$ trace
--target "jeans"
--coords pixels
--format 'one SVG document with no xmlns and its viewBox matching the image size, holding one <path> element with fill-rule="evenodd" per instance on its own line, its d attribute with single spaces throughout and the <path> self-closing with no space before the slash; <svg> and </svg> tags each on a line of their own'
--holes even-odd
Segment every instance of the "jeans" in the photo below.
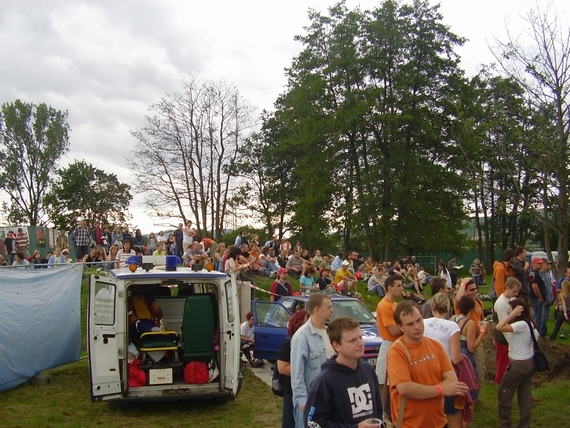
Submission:
<svg viewBox="0 0 570 428">
<path fill-rule="evenodd" d="M 480 283 L 480 275 L 478 274 L 476 274 L 472 276 L 472 278 L 476 286 L 479 287 Z"/>
<path fill-rule="evenodd" d="M 384 289 L 379 285 L 377 285 L 372 288 L 373 289 L 368 290 L 369 293 L 378 295 L 381 297 L 385 296 L 384 295 Z"/>
<path fill-rule="evenodd" d="M 556 319 L 554 329 L 550 337 L 550 340 L 555 340 L 560 330 L 560 329 L 564 322 L 569 322 L 567 321 L 566 320 L 565 315 L 561 310 Z M 566 312 L 567 315 L 570 319 L 570 310 Z"/>
<path fill-rule="evenodd" d="M 532 309 L 532 314 L 535 321 L 537 325 L 536 326 L 537 331 L 542 335 L 543 328 L 545 328 L 544 324 L 545 320 L 544 312 L 545 310 L 545 304 L 544 300 L 540 301 L 535 298 L 530 298 L 530 305 Z"/>
<path fill-rule="evenodd" d="M 295 422 L 293 404 L 293 400 L 292 391 L 284 391 L 283 400 L 282 417 L 281 428 L 295 428 Z"/>
<path fill-rule="evenodd" d="M 534 361 L 534 357 L 527 360 L 512 360 L 503 377 L 499 387 L 498 398 L 499 407 L 498 408 L 500 428 L 512 428 L 512 422 L 511 418 L 512 408 L 512 402 L 515 391 L 517 395 L 520 418 L 517 428 L 526 428 L 530 427 L 532 404 L 531 398 L 532 378 L 536 370 Z"/>
<path fill-rule="evenodd" d="M 538 330 L 541 337 L 547 337 L 547 324 L 550 311 L 552 304 L 545 304 L 544 306 L 543 315 L 543 319 L 542 330 Z"/>
<path fill-rule="evenodd" d="M 250 342 L 247 342 L 242 340 L 241 343 L 241 349 L 246 358 L 250 361 L 253 359 L 252 350 L 253 352 L 253 347 Z"/>
<path fill-rule="evenodd" d="M 299 405 L 294 405 L 294 412 L 295 428 L 305 428 L 306 426 L 304 419 L 304 417 L 303 410 L 302 412 Z"/>
</svg>

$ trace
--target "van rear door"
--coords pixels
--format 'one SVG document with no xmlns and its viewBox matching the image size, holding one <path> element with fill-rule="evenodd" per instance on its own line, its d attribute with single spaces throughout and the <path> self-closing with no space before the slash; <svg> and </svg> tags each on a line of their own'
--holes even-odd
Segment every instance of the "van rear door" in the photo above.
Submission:
<svg viewBox="0 0 570 428">
<path fill-rule="evenodd" d="M 224 388 L 234 396 L 237 394 L 239 382 L 240 346 L 240 335 L 239 330 L 240 326 L 239 319 L 239 307 L 237 291 L 237 285 L 235 280 L 235 276 L 231 275 L 221 288 L 221 306 L 223 314 L 222 327 L 220 333 L 220 342 L 224 343 L 223 356 L 225 363 L 225 375 Z"/>
<path fill-rule="evenodd" d="M 117 284 L 113 278 L 91 275 L 90 282 L 87 329 L 89 362 L 92 401 L 108 400 L 122 397 L 122 392 L 119 366 L 120 362 L 118 353 L 124 346 L 119 343 L 124 340 L 124 332 L 118 327 L 122 325 L 117 315 Z"/>
</svg>

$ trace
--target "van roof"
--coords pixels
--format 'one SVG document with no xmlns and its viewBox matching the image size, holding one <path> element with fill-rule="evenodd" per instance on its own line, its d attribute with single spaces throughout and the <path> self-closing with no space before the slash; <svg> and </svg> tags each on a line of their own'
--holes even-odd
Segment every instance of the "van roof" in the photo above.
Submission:
<svg viewBox="0 0 570 428">
<path fill-rule="evenodd" d="M 167 271 L 163 269 L 152 269 L 147 272 L 144 270 L 139 268 L 134 272 L 132 272 L 127 268 L 114 269 L 109 272 L 109 275 L 117 279 L 126 280 L 151 278 L 172 279 L 177 279 L 190 278 L 195 280 L 204 279 L 229 278 L 224 272 L 213 271 L 209 272 L 206 270 L 198 271 L 194 271 L 190 268 L 180 267 L 175 271 Z"/>
</svg>

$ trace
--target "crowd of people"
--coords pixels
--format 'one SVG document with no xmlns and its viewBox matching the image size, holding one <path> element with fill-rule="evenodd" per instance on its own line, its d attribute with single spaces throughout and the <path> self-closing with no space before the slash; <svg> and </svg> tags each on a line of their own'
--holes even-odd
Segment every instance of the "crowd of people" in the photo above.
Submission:
<svg viewBox="0 0 570 428">
<path fill-rule="evenodd" d="M 294 293 L 289 277 L 298 278 L 301 292 L 310 296 L 306 311 L 296 313 L 289 324 L 289 335 L 280 348 L 276 369 L 285 380 L 282 427 L 326 426 L 330 423 L 356 424 L 360 427 L 378 426 L 376 417 L 409 428 L 422 426 L 466 428 L 473 419 L 475 406 L 480 405 L 479 393 L 485 372 L 483 343 L 489 327 L 479 288 L 484 284 L 485 266 L 476 258 L 469 268 L 469 276 L 461 279 L 455 256 L 445 263 L 441 260 L 433 275 L 418 264 L 414 256 L 391 262 L 376 262 L 353 251 L 333 255 L 316 250 L 312 255 L 298 244 L 272 238 L 261 244 L 257 235 L 241 232 L 231 245 L 198 236 L 190 221 L 182 224 L 168 236 L 161 232 L 144 237 L 138 228 L 132 235 L 127 227 L 110 229 L 97 223 L 90 230 L 83 220 L 70 235 L 76 250 L 76 260 L 106 269 L 121 267 L 131 255 L 177 255 L 185 266 L 211 264 L 213 268 L 253 284 L 257 275 L 274 278 L 270 290 L 272 301 Z M 558 280 L 549 259 L 534 257 L 528 263 L 525 247 L 505 250 L 492 267 L 491 294 L 495 327 L 496 382 L 499 386 L 498 402 L 500 427 L 510 427 L 513 395 L 517 393 L 521 428 L 530 426 L 532 402 L 532 376 L 535 371 L 532 339 L 546 338 L 555 339 L 565 324 L 570 323 L 570 267 Z M 378 331 L 382 339 L 375 369 L 363 360 L 364 344 L 358 323 L 344 316 L 331 322 L 332 310 L 331 294 L 339 293 L 359 298 L 358 281 L 366 282 L 368 292 L 381 298 L 376 310 Z M 10 232 L 4 246 L 7 260 L 3 262 L 22 269 L 44 264 L 48 269 L 72 261 L 67 243 L 62 239 L 53 253 L 43 260 L 37 251 L 31 255 L 25 252 L 30 245 L 18 234 Z M 254 355 L 253 315 L 249 312 L 241 330 L 242 349 L 251 365 L 259 364 Z M 552 306 L 557 304 L 555 327 L 548 337 L 547 321 Z M 425 287 L 431 287 L 432 297 L 427 301 L 424 292 Z"/>
<path fill-rule="evenodd" d="M 479 287 L 484 284 L 484 265 L 476 259 L 469 268 L 470 276 L 458 278 L 459 268 L 452 259 L 449 264 L 441 264 L 433 277 L 418 266 L 413 257 L 389 263 L 372 263 L 370 269 L 357 267 L 350 277 L 341 278 L 349 292 L 353 290 L 351 281 L 367 280 L 369 292 L 382 296 L 376 311 L 379 335 L 383 338 L 373 376 L 367 363 L 358 358 L 363 355 L 362 332 L 344 316 L 330 323 L 332 307 L 328 293 L 313 293 L 309 299 L 308 312 L 295 314 L 289 325 L 289 337 L 282 343 L 276 368 L 286 381 L 286 392 L 283 397 L 282 427 L 329 426 L 343 423 L 361 427 L 378 426 L 377 418 L 402 427 L 470 427 L 477 406 L 485 406 L 478 397 L 485 374 L 484 339 L 490 332 L 488 318 L 491 312 L 495 321 L 494 343 L 497 366 L 495 380 L 499 387 L 497 400 L 499 424 L 503 427 L 512 427 L 512 403 L 515 392 L 518 397 L 519 427 L 530 427 L 532 403 L 541 401 L 531 395 L 533 375 L 536 371 L 532 341 L 547 337 L 545 313 L 550 314 L 549 305 L 559 302 L 555 326 L 549 338 L 554 339 L 570 317 L 570 267 L 558 281 L 548 260 L 535 258 L 527 262 L 524 247 L 504 251 L 501 260 L 494 263 L 492 279 L 492 309 L 485 310 Z M 282 267 L 272 292 L 290 293 L 289 270 Z M 347 258 L 338 263 L 318 267 L 318 273 L 331 268 L 333 280 L 346 267 Z M 425 286 L 431 287 L 432 297 L 427 301 L 422 297 Z M 314 257 L 308 260 L 307 266 L 314 265 Z M 316 258 L 325 260 L 324 254 L 315 254 Z M 358 396 L 360 387 L 367 390 Z M 364 273 L 362 277 L 353 276 L 358 272 Z"/>
</svg>

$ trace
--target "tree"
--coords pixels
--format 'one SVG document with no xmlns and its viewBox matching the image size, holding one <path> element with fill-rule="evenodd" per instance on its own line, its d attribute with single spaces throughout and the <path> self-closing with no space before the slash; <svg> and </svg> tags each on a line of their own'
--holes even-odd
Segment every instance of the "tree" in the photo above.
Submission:
<svg viewBox="0 0 570 428">
<path fill-rule="evenodd" d="M 286 92 L 277 99 L 275 115 L 291 132 L 277 144 L 289 149 L 295 165 L 293 172 L 302 191 L 295 194 L 291 224 L 306 246 L 319 234 L 339 232 L 346 250 L 352 247 L 351 240 L 364 241 L 372 255 L 384 248 L 385 257 L 418 249 L 429 251 L 446 250 L 457 251 L 462 245 L 461 232 L 465 215 L 462 199 L 466 191 L 466 182 L 459 175 L 457 152 L 450 139 L 449 132 L 454 119 L 453 102 L 459 96 L 463 75 L 453 48 L 464 41 L 443 25 L 437 7 L 431 7 L 427 1 L 416 1 L 410 6 L 387 0 L 371 12 L 349 11 L 343 2 L 330 8 L 327 15 L 311 10 L 306 35 L 296 37 L 305 47 L 287 71 L 288 83 Z"/>
<path fill-rule="evenodd" d="M 58 169 L 51 188 L 44 198 L 44 202 L 49 220 L 57 230 L 72 230 L 75 226 L 78 218 L 84 218 L 90 226 L 96 221 L 111 225 L 124 224 L 128 218 L 128 208 L 132 198 L 129 185 L 118 180 L 116 174 L 108 174 L 88 163 L 77 160 L 66 168 Z"/>
<path fill-rule="evenodd" d="M 68 149 L 70 126 L 66 123 L 68 113 L 57 110 L 43 103 L 37 105 L 16 100 L 15 102 L 2 104 L 0 115 L 0 188 L 8 194 L 10 200 L 2 206 L 8 221 L 14 223 L 27 223 L 32 226 L 43 224 L 45 220 L 45 212 L 43 198 L 48 189 L 51 174 L 57 166 L 57 162 Z"/>
<path fill-rule="evenodd" d="M 463 152 L 462 170 L 471 189 L 469 198 L 478 234 L 477 239 L 480 257 L 489 266 L 493 263 L 495 247 L 503 249 L 525 244 L 529 236 L 533 216 L 539 193 L 536 161 L 539 157 L 532 136 L 536 129 L 535 112 L 528 106 L 524 89 L 513 79 L 492 75 L 489 69 L 485 67 L 467 83 L 457 107 L 458 115 L 461 119 L 453 129 L 453 137 Z"/>
<path fill-rule="evenodd" d="M 254 132 L 239 149 L 239 155 L 236 160 L 235 166 L 240 182 L 232 198 L 232 204 L 238 207 L 244 208 L 253 213 L 253 217 L 262 223 L 270 237 L 275 235 L 280 239 L 289 228 L 288 218 L 292 210 L 293 201 L 298 190 L 298 184 L 297 177 L 293 174 L 294 164 L 289 148 L 284 144 L 277 144 L 285 140 L 289 131 L 274 115 L 263 112 L 261 132 Z"/>
<path fill-rule="evenodd" d="M 526 16 L 525 20 L 529 27 L 525 34 L 520 36 L 513 35 L 507 28 L 507 37 L 505 41 L 497 40 L 498 46 L 494 53 L 502 71 L 519 83 L 526 91 L 529 102 L 546 120 L 537 121 L 536 146 L 539 150 L 544 182 L 548 184 L 542 189 L 543 199 L 543 213 L 541 217 L 545 225 L 545 237 L 548 237 L 548 229 L 552 228 L 558 236 L 557 248 L 558 252 L 559 268 L 562 272 L 568 265 L 568 255 L 570 224 L 569 186 L 570 126 L 570 30 L 564 26 L 551 4 L 544 8 L 531 9 Z M 547 253 L 549 250 L 549 240 L 545 239 Z"/>
<path fill-rule="evenodd" d="M 202 81 L 195 76 L 183 81 L 183 92 L 168 95 L 150 107 L 150 113 L 146 118 L 146 127 L 131 133 L 139 142 L 136 152 L 128 161 L 137 181 L 137 188 L 144 193 L 147 207 L 161 218 L 177 217 L 186 221 L 189 212 L 195 219 L 197 229 L 203 233 L 210 233 L 216 240 L 222 235 L 228 204 L 232 191 L 232 179 L 236 174 L 235 165 L 239 148 L 245 140 L 246 132 L 253 124 L 251 116 L 252 109 L 247 101 L 242 98 L 237 89 L 223 82 Z"/>
</svg>

